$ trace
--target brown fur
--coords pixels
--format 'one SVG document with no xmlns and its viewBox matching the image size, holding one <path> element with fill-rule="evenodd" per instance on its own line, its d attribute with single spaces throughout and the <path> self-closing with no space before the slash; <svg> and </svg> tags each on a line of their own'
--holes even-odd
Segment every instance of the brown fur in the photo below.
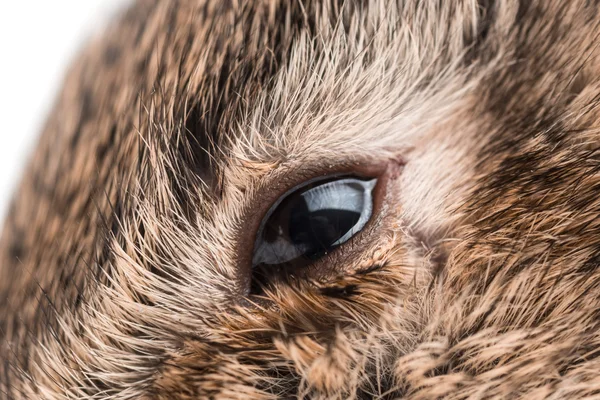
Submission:
<svg viewBox="0 0 600 400">
<path fill-rule="evenodd" d="M 599 3 L 581 0 L 495 0 L 483 1 L 349 0 L 139 1 L 129 10 L 73 66 L 12 207 L 0 243 L 0 399 L 383 398 L 600 398 L 600 157 L 598 139 L 600 122 Z M 383 163 L 395 165 L 380 212 L 360 237 L 324 261 L 342 272 L 280 282 L 268 289 L 259 303 L 247 297 L 248 255 L 262 209 L 281 193 L 311 177 Z"/>
</svg>

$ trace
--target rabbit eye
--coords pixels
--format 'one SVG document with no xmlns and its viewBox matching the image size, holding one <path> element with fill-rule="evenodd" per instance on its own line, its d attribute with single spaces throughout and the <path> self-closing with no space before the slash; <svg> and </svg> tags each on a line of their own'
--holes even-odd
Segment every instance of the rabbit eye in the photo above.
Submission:
<svg viewBox="0 0 600 400">
<path fill-rule="evenodd" d="M 347 241 L 363 229 L 373 213 L 373 192 L 377 179 L 364 179 L 353 177 L 339 177 L 332 179 L 304 185 L 281 197 L 270 209 L 261 223 L 255 244 L 252 262 L 253 268 L 268 267 L 303 266 L 326 255 L 330 251 Z"/>
</svg>

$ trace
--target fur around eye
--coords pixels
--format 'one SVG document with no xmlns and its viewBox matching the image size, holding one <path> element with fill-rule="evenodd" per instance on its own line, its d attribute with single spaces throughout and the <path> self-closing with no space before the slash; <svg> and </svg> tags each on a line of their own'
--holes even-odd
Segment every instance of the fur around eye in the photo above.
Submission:
<svg viewBox="0 0 600 400">
<path fill-rule="evenodd" d="M 84 51 L 68 73 L 0 232 L 0 400 L 42 399 L 143 400 L 250 399 L 600 399 L 600 45 L 600 1 L 578 0 L 186 0 L 182 1 L 137 1 Z"/>
</svg>

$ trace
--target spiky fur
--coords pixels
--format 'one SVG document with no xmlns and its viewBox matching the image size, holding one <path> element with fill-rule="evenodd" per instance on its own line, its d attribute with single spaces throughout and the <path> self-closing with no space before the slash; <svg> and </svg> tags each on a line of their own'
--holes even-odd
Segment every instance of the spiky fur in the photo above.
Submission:
<svg viewBox="0 0 600 400">
<path fill-rule="evenodd" d="M 590 398 L 600 396 L 600 272 L 600 157 L 598 146 L 599 73 L 598 64 L 599 5 L 594 1 L 573 0 L 419 1 L 407 0 L 197 1 L 139 1 L 97 41 L 91 44 L 72 68 L 9 215 L 0 246 L 0 398 L 58 399 L 337 398 Z M 244 222 L 264 194 L 340 166 L 401 159 L 404 166 L 365 242 L 342 257 L 347 273 L 319 280 L 282 283 L 266 291 L 269 306 L 240 303 L 240 236 L 253 235 Z"/>
</svg>

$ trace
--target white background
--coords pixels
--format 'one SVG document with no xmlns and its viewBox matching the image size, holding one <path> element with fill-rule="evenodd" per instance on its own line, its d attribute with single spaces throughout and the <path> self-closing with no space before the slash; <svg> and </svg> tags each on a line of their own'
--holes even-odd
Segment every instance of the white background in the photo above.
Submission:
<svg viewBox="0 0 600 400">
<path fill-rule="evenodd" d="M 0 0 L 0 226 L 13 191 L 18 182 L 24 165 L 35 144 L 39 130 L 43 123 L 59 88 L 66 68 L 86 39 L 99 32 L 112 15 L 127 4 L 128 0 Z"/>
</svg>

